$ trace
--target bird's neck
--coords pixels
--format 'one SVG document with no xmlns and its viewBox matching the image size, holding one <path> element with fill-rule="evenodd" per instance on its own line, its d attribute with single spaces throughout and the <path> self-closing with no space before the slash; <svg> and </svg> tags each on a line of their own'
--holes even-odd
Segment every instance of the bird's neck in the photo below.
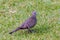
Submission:
<svg viewBox="0 0 60 40">
<path fill-rule="evenodd" d="M 32 15 L 33 18 L 36 18 L 36 15 Z"/>
</svg>

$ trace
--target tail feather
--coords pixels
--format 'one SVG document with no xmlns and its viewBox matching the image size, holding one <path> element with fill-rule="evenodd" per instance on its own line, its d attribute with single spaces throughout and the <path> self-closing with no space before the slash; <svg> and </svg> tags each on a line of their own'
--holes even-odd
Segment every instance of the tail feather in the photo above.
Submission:
<svg viewBox="0 0 60 40">
<path fill-rule="evenodd" d="M 19 30 L 20 30 L 19 26 L 18 28 L 9 33 L 10 34 L 11 34 Z"/>
</svg>

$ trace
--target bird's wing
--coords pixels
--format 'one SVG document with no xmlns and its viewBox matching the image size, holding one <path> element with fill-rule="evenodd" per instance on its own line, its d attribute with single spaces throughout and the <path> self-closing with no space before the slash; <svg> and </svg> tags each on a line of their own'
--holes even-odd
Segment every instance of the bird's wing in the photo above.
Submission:
<svg viewBox="0 0 60 40">
<path fill-rule="evenodd" d="M 29 28 L 35 25 L 36 24 L 36 20 L 31 17 L 25 21 L 21 26 L 20 28 L 27 29 L 25 28 Z"/>
<path fill-rule="evenodd" d="M 29 18 L 24 25 L 24 27 L 28 27 L 29 28 L 35 25 L 36 22 L 35 19 L 31 18 Z"/>
</svg>

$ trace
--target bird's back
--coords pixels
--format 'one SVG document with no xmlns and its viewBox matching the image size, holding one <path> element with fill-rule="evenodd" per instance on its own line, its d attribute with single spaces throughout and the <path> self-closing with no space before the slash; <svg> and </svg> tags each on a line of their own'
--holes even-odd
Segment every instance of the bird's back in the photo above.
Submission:
<svg viewBox="0 0 60 40">
<path fill-rule="evenodd" d="M 21 28 L 30 28 L 35 26 L 33 25 L 35 25 L 37 21 L 35 16 L 32 16 L 24 22 L 21 26 Z"/>
</svg>

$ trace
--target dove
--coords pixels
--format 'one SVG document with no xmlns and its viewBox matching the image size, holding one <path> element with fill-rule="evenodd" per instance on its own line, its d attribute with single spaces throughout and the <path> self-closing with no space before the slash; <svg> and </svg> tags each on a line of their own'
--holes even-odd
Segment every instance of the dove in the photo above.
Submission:
<svg viewBox="0 0 60 40">
<path fill-rule="evenodd" d="M 36 12 L 37 11 L 33 11 L 31 16 L 26 20 L 25 19 L 25 23 L 24 21 L 21 26 L 18 27 L 14 30 L 8 33 L 11 34 L 19 30 L 24 29 L 29 29 L 27 30 L 31 32 L 31 30 L 30 29 L 34 27 L 37 23 Z"/>
</svg>

